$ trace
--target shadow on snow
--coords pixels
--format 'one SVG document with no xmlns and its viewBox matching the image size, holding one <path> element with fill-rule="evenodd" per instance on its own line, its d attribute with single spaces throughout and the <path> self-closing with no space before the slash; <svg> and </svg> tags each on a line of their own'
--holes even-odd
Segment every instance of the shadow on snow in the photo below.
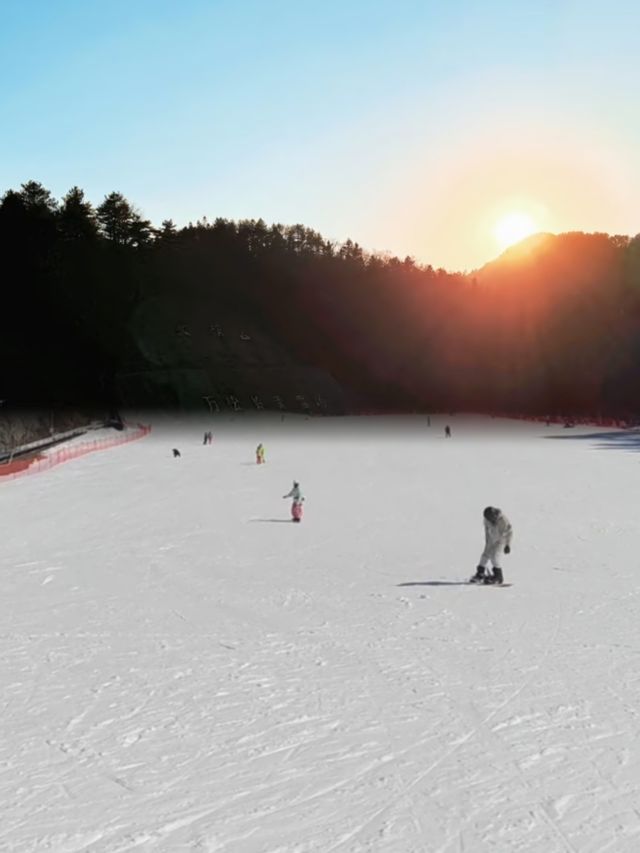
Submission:
<svg viewBox="0 0 640 853">
<path fill-rule="evenodd" d="M 543 436 L 548 440 L 559 440 L 590 441 L 595 445 L 596 449 L 614 449 L 632 451 L 640 451 L 640 429 L 628 429 L 626 430 L 618 430 L 610 432 L 602 432 L 582 434 L 571 434 L 553 435 Z"/>
<path fill-rule="evenodd" d="M 407 582 L 396 585 L 399 587 L 428 586 L 458 586 L 462 585 L 466 586 L 470 585 L 468 581 L 442 581 L 437 580 L 433 581 Z"/>
<path fill-rule="evenodd" d="M 284 523 L 291 524 L 293 519 L 274 518 L 258 518 L 254 519 L 250 519 L 251 523 Z"/>
</svg>

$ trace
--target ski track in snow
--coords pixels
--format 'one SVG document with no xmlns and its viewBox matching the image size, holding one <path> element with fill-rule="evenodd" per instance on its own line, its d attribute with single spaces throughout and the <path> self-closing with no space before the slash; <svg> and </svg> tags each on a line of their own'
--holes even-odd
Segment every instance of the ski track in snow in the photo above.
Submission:
<svg viewBox="0 0 640 853">
<path fill-rule="evenodd" d="M 180 853 L 638 853 L 640 840 L 640 574 L 635 563 L 638 533 L 635 503 L 638 473 L 635 455 L 583 436 L 597 431 L 452 417 L 453 439 L 443 440 L 444 418 L 423 418 L 214 421 L 214 446 L 200 444 L 207 422 L 159 423 L 147 440 L 79 459 L 44 473 L 0 484 L 4 528 L 0 633 L 0 850 L 15 853 L 119 853 L 138 851 Z M 482 546 L 481 508 L 490 503 L 502 506 L 515 525 L 514 551 L 504 563 L 508 590 L 466 586 Z M 303 524 L 291 525 L 285 494 L 295 476 L 307 496 Z M 258 441 L 266 445 L 267 465 L 250 465 Z"/>
</svg>

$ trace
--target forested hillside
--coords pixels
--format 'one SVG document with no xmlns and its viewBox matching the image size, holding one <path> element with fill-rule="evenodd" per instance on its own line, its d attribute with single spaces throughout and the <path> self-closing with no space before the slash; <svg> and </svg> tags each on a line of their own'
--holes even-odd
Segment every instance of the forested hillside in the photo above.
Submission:
<svg viewBox="0 0 640 853">
<path fill-rule="evenodd" d="M 269 225 L 262 221 L 202 220 L 179 229 L 168 219 L 155 228 L 119 193 L 111 193 L 95 209 L 77 186 L 58 202 L 44 186 L 32 181 L 5 193 L 0 204 L 0 241 L 3 271 L 2 399 L 11 407 L 112 411 L 124 407 L 281 409 L 332 412 L 374 409 L 462 410 L 577 414 L 637 414 L 640 371 L 640 239 L 598 234 L 539 235 L 515 247 L 484 268 L 468 274 L 450 273 L 404 259 L 365 254 L 356 242 L 334 244 L 304 225 Z"/>
</svg>

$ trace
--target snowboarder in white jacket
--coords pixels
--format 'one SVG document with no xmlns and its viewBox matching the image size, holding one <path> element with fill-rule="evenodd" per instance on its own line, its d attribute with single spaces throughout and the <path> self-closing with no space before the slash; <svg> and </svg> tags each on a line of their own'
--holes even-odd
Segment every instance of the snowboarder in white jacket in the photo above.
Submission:
<svg viewBox="0 0 640 853">
<path fill-rule="evenodd" d="M 485 536 L 485 546 L 476 570 L 476 574 L 471 578 L 471 583 L 503 584 L 503 573 L 501 565 L 502 555 L 510 553 L 513 531 L 511 523 L 498 507 L 486 507 L 483 513 Z M 493 574 L 485 574 L 490 562 L 493 568 Z"/>
</svg>

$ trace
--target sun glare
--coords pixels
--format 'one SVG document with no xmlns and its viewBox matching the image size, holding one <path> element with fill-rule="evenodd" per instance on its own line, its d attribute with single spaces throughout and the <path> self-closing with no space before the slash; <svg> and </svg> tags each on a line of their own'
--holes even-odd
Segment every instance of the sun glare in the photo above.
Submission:
<svg viewBox="0 0 640 853">
<path fill-rule="evenodd" d="M 498 243 L 499 247 L 503 250 L 525 238 L 535 233 L 537 229 L 534 220 L 527 214 L 519 212 L 512 212 L 499 220 L 496 224 L 494 230 L 495 237 Z"/>
</svg>

